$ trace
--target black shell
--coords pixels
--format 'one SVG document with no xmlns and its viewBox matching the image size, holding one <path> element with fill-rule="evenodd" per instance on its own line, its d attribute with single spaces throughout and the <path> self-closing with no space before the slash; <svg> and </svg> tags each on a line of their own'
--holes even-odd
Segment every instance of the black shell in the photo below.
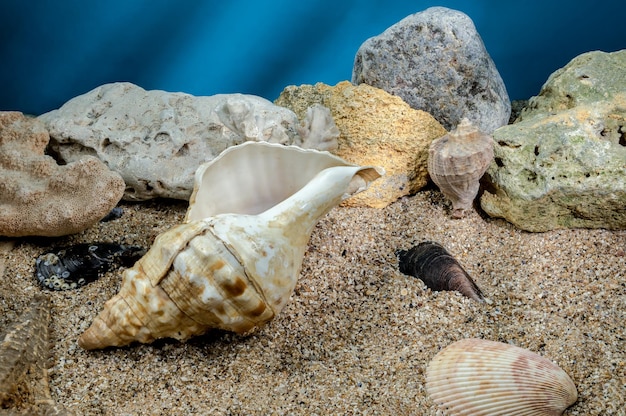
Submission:
<svg viewBox="0 0 626 416">
<path fill-rule="evenodd" d="M 45 287 L 54 290 L 62 290 L 75 289 L 95 280 L 113 266 L 130 266 L 147 252 L 143 248 L 136 246 L 111 243 L 97 243 L 89 244 L 85 243 L 62 248 L 43 254 L 36 259 L 35 266 L 35 275 L 40 283 Z"/>
<path fill-rule="evenodd" d="M 425 241 L 407 251 L 401 250 L 396 251 L 399 261 L 399 268 L 402 273 L 416 277 L 422 280 L 431 290 L 438 291 L 446 290 L 451 291 L 455 290 L 472 299 L 478 301 L 486 301 L 481 291 L 469 275 L 457 261 L 453 256 L 448 253 L 444 247 L 435 242 Z"/>
<path fill-rule="evenodd" d="M 107 215 L 100 220 L 100 222 L 107 222 L 112 221 L 118 219 L 122 217 L 124 212 L 122 207 L 114 207 Z"/>
</svg>

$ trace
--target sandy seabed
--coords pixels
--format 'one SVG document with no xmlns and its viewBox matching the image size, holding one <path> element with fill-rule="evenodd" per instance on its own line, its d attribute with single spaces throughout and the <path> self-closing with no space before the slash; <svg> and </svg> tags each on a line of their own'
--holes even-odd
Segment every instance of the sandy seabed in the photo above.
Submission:
<svg viewBox="0 0 626 416">
<path fill-rule="evenodd" d="M 267 325 L 246 336 L 217 331 L 182 343 L 171 340 L 89 352 L 78 347 L 76 340 L 120 287 L 121 270 L 111 271 L 93 283 L 74 291 L 50 292 L 52 357 L 49 382 L 53 400 L 78 414 L 87 415 L 414 415 L 441 415 L 425 391 L 425 369 L 439 350 L 458 340 L 473 337 L 511 343 L 551 359 L 568 373 L 577 386 L 579 398 L 565 415 L 626 415 L 626 231 L 588 230 L 561 230 L 535 234 L 521 231 L 504 221 L 485 217 L 474 211 L 460 221 L 449 218 L 450 206 L 438 191 L 427 190 L 382 209 L 336 207 L 320 221 L 312 234 L 297 287 L 285 309 Z M 35 258 L 50 247 L 85 242 L 110 241 L 149 246 L 157 234 L 182 221 L 188 203 L 157 201 L 140 204 L 121 204 L 125 211 L 121 219 L 99 224 L 78 235 L 52 239 L 35 238 L 0 240 L 0 329 L 16 321 L 41 289 L 33 276 Z M 440 242 L 457 258 L 493 303 L 476 303 L 454 292 L 431 292 L 420 280 L 399 273 L 395 250 L 407 249 L 424 240 Z"/>
</svg>

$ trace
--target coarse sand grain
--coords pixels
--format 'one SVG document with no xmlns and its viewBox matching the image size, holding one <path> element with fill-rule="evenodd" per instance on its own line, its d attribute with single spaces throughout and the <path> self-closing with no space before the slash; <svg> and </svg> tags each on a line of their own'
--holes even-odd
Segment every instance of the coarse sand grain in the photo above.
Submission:
<svg viewBox="0 0 626 416">
<path fill-rule="evenodd" d="M 80 415 L 442 415 L 426 393 L 424 374 L 428 363 L 439 350 L 463 338 L 481 338 L 514 344 L 549 358 L 568 373 L 578 388 L 579 400 L 565 415 L 626 415 L 626 231 L 588 230 L 560 230 L 542 233 L 523 232 L 502 220 L 488 218 L 474 210 L 465 219 L 450 219 L 450 206 L 437 190 L 426 190 L 381 209 L 337 207 L 320 220 L 311 237 L 298 283 L 288 305 L 271 323 L 245 336 L 216 331 L 183 343 L 164 339 L 151 344 L 84 352 L 75 341 L 119 288 L 122 270 L 113 270 L 77 291 L 48 292 L 52 304 L 50 390 L 55 401 Z M 120 219 L 99 224 L 79 234 L 61 238 L 0 239 L 0 332 L 16 321 L 41 289 L 33 275 L 35 257 L 52 247 L 85 242 L 108 241 L 149 246 L 157 235 L 183 220 L 186 202 L 154 201 L 121 205 L 125 212 Z M 456 257 L 492 303 L 476 303 L 455 292 L 431 292 L 419 279 L 399 273 L 395 250 L 408 249 L 424 240 L 437 241 Z"/>
</svg>

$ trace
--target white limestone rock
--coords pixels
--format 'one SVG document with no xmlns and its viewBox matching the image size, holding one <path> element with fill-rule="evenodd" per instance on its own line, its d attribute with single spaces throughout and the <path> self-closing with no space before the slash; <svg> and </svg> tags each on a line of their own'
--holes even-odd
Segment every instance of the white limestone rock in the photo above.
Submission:
<svg viewBox="0 0 626 416">
<path fill-rule="evenodd" d="M 88 155 L 95 155 L 112 170 L 118 172 L 126 183 L 125 200 L 144 200 L 161 197 L 187 200 L 191 195 L 194 173 L 199 165 L 212 159 L 228 147 L 250 140 L 289 144 L 322 150 L 334 150 L 339 133 L 327 108 L 314 106 L 301 123 L 291 110 L 277 106 L 262 97 L 240 94 L 226 94 L 198 97 L 183 93 L 174 93 L 156 90 L 147 91 L 131 83 L 113 83 L 103 85 L 83 95 L 73 98 L 58 109 L 40 116 L 51 135 L 51 147 L 62 163 L 69 163 Z"/>
</svg>

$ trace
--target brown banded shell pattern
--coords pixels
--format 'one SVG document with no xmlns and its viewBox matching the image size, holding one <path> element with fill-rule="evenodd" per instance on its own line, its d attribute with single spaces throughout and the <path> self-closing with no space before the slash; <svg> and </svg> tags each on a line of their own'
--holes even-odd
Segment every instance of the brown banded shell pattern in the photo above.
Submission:
<svg viewBox="0 0 626 416">
<path fill-rule="evenodd" d="M 125 271 L 121 291 L 106 303 L 104 309 L 109 312 L 96 318 L 92 327 L 79 338 L 79 345 L 86 349 L 102 348 L 103 344 L 119 346 L 136 341 L 147 343 L 159 338 L 168 337 L 184 340 L 192 336 L 202 334 L 210 328 L 219 328 L 242 333 L 274 317 L 274 311 L 266 305 L 264 298 L 236 258 L 220 239 L 214 236 L 208 221 L 196 221 L 177 226 L 160 235 L 146 255 L 131 268 Z"/>
<path fill-rule="evenodd" d="M 481 132 L 467 119 L 463 119 L 456 129 L 432 142 L 429 149 L 428 166 L 428 171 L 431 178 L 441 191 L 452 203 L 452 217 L 459 218 L 464 216 L 466 211 L 471 209 L 474 200 L 478 194 L 481 178 L 493 160 L 494 154 L 492 137 Z"/>
</svg>

